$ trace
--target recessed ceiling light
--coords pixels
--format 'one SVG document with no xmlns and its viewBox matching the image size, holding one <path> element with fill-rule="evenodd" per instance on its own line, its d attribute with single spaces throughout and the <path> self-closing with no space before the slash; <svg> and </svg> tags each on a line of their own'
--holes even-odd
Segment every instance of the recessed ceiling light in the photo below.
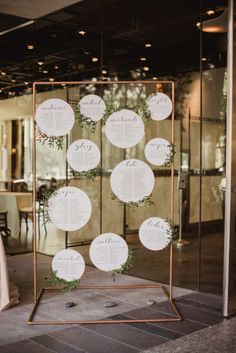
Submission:
<svg viewBox="0 0 236 353">
<path fill-rule="evenodd" d="M 91 53 L 88 51 L 84 51 L 85 56 L 86 55 L 89 55 Z"/>
<path fill-rule="evenodd" d="M 99 59 L 96 57 L 92 57 L 92 62 L 97 62 Z"/>
<path fill-rule="evenodd" d="M 30 83 L 27 81 L 25 81 L 24 84 L 27 85 Z"/>
<path fill-rule="evenodd" d="M 43 70 L 43 73 L 46 74 L 48 73 L 48 70 Z"/>
<path fill-rule="evenodd" d="M 107 70 L 102 70 L 102 74 L 107 74 Z"/>
<path fill-rule="evenodd" d="M 158 80 L 158 78 L 156 77 L 152 77 L 153 80 Z"/>
<path fill-rule="evenodd" d="M 83 36 L 87 33 L 86 32 L 82 30 L 81 29 L 78 33 Z"/>
<path fill-rule="evenodd" d="M 43 65 L 43 61 L 38 61 L 38 63 L 37 61 L 38 65 L 41 65 L 39 66 Z"/>
<path fill-rule="evenodd" d="M 33 50 L 34 49 L 34 45 L 32 43 L 28 43 L 27 46 L 28 51 L 29 50 Z"/>
<path fill-rule="evenodd" d="M 52 82 L 54 81 L 54 78 L 49 78 L 49 81 Z"/>
<path fill-rule="evenodd" d="M 15 83 L 17 81 L 15 79 L 11 79 L 11 82 Z"/>
<path fill-rule="evenodd" d="M 148 48 L 148 47 L 152 47 L 152 44 L 150 43 L 145 43 L 145 47 Z"/>
<path fill-rule="evenodd" d="M 214 14 L 215 12 L 215 10 L 211 9 L 210 9 L 206 12 L 209 16 Z"/>
<path fill-rule="evenodd" d="M 201 22 L 197 22 L 196 25 L 198 27 L 202 26 L 201 25 Z"/>
<path fill-rule="evenodd" d="M 144 57 L 140 57 L 141 62 L 142 61 L 145 61 L 148 60 Z"/>
<path fill-rule="evenodd" d="M 60 66 L 56 65 L 54 67 L 55 70 L 59 69 L 59 67 Z"/>
<path fill-rule="evenodd" d="M 207 58 L 206 57 L 202 57 L 201 61 L 202 60 L 203 61 L 207 61 Z"/>
<path fill-rule="evenodd" d="M 0 89 L 0 93 L 2 93 L 2 89 Z"/>
<path fill-rule="evenodd" d="M 144 67 L 143 68 L 144 71 L 149 71 L 149 67 L 146 66 Z"/>
<path fill-rule="evenodd" d="M 6 72 L 2 71 L 1 70 L 1 75 L 4 76 L 6 75 Z"/>
</svg>

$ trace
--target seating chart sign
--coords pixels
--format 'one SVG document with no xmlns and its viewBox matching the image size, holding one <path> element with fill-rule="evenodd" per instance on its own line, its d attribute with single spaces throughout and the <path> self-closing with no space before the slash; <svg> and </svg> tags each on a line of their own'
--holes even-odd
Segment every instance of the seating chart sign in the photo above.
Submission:
<svg viewBox="0 0 236 353">
<path fill-rule="evenodd" d="M 62 279 L 68 282 L 79 279 L 81 278 L 85 270 L 85 263 L 83 258 L 77 251 L 68 249 L 66 249 L 59 251 L 54 257 L 52 263 L 52 270 L 57 273 L 56 274 L 57 277 Z"/>
<path fill-rule="evenodd" d="M 170 242 L 170 238 L 171 228 L 168 222 L 167 223 L 164 219 L 157 217 L 152 217 L 145 220 L 140 227 L 139 232 L 139 237 L 141 242 L 147 249 L 157 251 L 157 250 L 161 250 L 167 247 Z"/>
<path fill-rule="evenodd" d="M 103 116 L 106 110 L 106 106 L 102 98 L 94 94 L 89 94 L 85 96 L 79 101 L 78 105 L 80 109 L 80 113 L 87 118 L 88 118 L 96 122 L 102 119 Z"/>
<path fill-rule="evenodd" d="M 96 237 L 91 244 L 89 252 L 92 263 L 99 269 L 103 271 L 110 271 L 118 269 L 127 261 L 128 257 L 128 246 L 125 240 L 120 236 L 116 234 L 112 233 L 105 233 Z"/>
<path fill-rule="evenodd" d="M 109 116 L 106 122 L 105 128 L 105 132 L 106 136 L 111 143 L 116 146 L 120 148 L 128 148 L 133 146 L 140 142 L 140 141 L 144 135 L 144 125 L 142 120 L 137 113 L 131 110 L 125 109 L 121 109 L 121 110 L 113 113 Z"/>
<path fill-rule="evenodd" d="M 166 119 L 171 114 L 172 110 L 172 102 L 170 98 L 165 94 L 161 93 L 157 93 L 153 95 L 152 95 L 147 98 L 147 102 L 148 110 L 150 111 L 151 117 L 152 120 L 156 120 L 158 121 Z"/>
<path fill-rule="evenodd" d="M 121 162 L 114 168 L 111 174 L 110 182 L 112 191 L 116 195 L 118 199 L 124 202 L 137 202 L 143 200 L 143 198 L 148 196 L 152 193 L 154 186 L 155 179 L 153 172 L 149 166 L 141 160 L 133 159 L 129 159 Z"/>
<path fill-rule="evenodd" d="M 96 168 L 100 161 L 100 151 L 96 144 L 93 142 L 87 139 L 79 139 L 71 144 L 68 149 L 67 154 L 67 159 L 68 163 L 73 170 L 80 172 L 87 171 Z"/>
<path fill-rule="evenodd" d="M 145 147 L 144 153 L 147 160 L 152 164 L 156 166 L 160 166 L 164 164 L 168 159 L 170 155 L 171 149 L 171 144 L 166 140 L 162 138 L 154 138 L 147 143 Z"/>
<path fill-rule="evenodd" d="M 89 220 L 91 216 L 92 208 L 90 200 L 85 192 L 75 187 L 62 187 L 55 192 L 49 199 L 48 203 L 49 209 L 48 209 L 50 221 L 58 228 L 62 230 L 68 231 L 72 231 L 77 230 L 81 228 L 86 225 Z"/>
<path fill-rule="evenodd" d="M 36 110 L 36 114 L 35 118 L 40 131 L 48 136 L 62 136 L 70 132 L 74 124 L 74 112 L 70 105 L 65 101 L 61 99 L 56 98 L 52 98 L 45 101 L 38 106 Z"/>
</svg>

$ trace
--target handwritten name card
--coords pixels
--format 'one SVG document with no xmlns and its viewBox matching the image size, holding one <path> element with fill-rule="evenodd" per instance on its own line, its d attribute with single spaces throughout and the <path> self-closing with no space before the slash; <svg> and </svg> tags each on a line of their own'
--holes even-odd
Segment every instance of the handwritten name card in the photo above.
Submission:
<svg viewBox="0 0 236 353">
<path fill-rule="evenodd" d="M 111 188 L 113 192 L 121 201 L 126 202 L 136 202 L 141 201 L 144 197 L 148 196 L 152 193 L 154 186 L 155 179 L 153 172 L 149 166 L 141 160 L 133 159 L 129 159 L 121 162 L 114 168 L 111 174 L 110 182 Z"/>
<path fill-rule="evenodd" d="M 103 271 L 111 271 L 119 268 L 127 261 L 128 255 L 128 246 L 124 239 L 118 235 L 113 233 L 105 233 L 96 237 L 91 244 L 89 251 L 90 258 L 93 264 L 99 269 Z"/>
<path fill-rule="evenodd" d="M 72 231 L 80 229 L 89 221 L 92 212 L 92 208 L 90 200 L 85 192 L 78 188 L 74 187 L 62 187 L 56 191 L 56 194 L 51 196 L 48 202 L 49 206 L 49 217 L 52 223 L 58 228 L 67 231 Z"/>
<path fill-rule="evenodd" d="M 161 250 L 168 246 L 170 241 L 170 236 L 171 228 L 168 222 L 167 223 L 164 219 L 157 217 L 153 217 L 146 219 L 141 225 L 139 231 L 139 238 L 141 242 L 147 249 L 157 251 L 157 250 Z"/>
<path fill-rule="evenodd" d="M 57 277 L 63 279 L 68 282 L 79 279 L 81 278 L 85 270 L 85 263 L 83 258 L 77 251 L 68 249 L 66 249 L 59 251 L 54 257 L 52 263 L 52 270 L 57 273 L 56 274 Z"/>
<path fill-rule="evenodd" d="M 56 98 L 52 98 L 54 99 L 49 99 L 45 101 L 38 106 L 36 110 L 36 117 L 35 115 L 37 126 L 39 127 L 40 131 L 48 136 L 62 136 L 70 132 L 74 124 L 74 114 L 73 110 L 69 104 L 63 100 Z"/>
<path fill-rule="evenodd" d="M 87 139 L 79 139 L 71 144 L 68 149 L 67 154 L 67 159 L 68 163 L 73 170 L 80 172 L 87 171 L 96 168 L 100 161 L 100 151 L 96 144 L 93 142 Z"/>
</svg>

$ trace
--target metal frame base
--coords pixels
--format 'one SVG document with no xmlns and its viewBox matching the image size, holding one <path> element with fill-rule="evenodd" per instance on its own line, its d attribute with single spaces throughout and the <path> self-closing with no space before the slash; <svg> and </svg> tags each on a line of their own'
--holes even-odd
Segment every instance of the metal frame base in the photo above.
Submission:
<svg viewBox="0 0 236 353">
<path fill-rule="evenodd" d="M 28 325 L 62 325 L 85 324 L 105 324 L 128 323 L 140 323 L 171 322 L 180 321 L 183 319 L 176 306 L 172 299 L 170 297 L 169 293 L 166 288 L 162 285 L 107 285 L 101 286 L 103 285 L 97 285 L 99 286 L 93 285 L 95 286 L 78 286 L 77 289 L 81 290 L 85 289 L 89 290 L 96 289 L 113 289 L 118 290 L 122 289 L 153 288 L 157 288 L 162 289 L 164 293 L 167 297 L 172 309 L 175 316 L 171 317 L 166 317 L 155 319 L 145 318 L 147 319 L 138 319 L 116 320 L 109 319 L 91 320 L 70 320 L 56 321 L 34 320 L 36 312 L 44 293 L 48 291 L 60 291 L 63 289 L 60 287 L 43 287 L 39 293 L 35 303 L 32 311 L 28 320 Z"/>
</svg>

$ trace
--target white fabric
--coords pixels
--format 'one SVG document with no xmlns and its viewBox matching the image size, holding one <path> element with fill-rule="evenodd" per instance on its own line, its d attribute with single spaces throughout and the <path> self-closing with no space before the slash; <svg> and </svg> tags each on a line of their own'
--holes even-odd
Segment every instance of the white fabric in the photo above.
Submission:
<svg viewBox="0 0 236 353">
<path fill-rule="evenodd" d="M 10 302 L 10 293 L 9 286 L 8 273 L 6 259 L 5 253 L 1 236 L 0 237 L 0 311 L 4 310 L 5 309 L 9 306 Z"/>
</svg>

